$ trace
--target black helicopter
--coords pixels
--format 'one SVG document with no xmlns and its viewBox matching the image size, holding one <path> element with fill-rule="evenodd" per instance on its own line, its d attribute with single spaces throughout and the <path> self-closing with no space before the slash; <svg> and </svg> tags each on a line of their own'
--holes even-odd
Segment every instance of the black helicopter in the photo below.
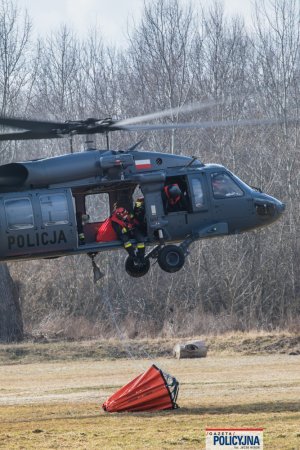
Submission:
<svg viewBox="0 0 300 450">
<path fill-rule="evenodd" d="M 120 248 L 122 241 L 96 242 L 96 233 L 101 223 L 81 220 L 87 217 L 87 204 L 91 196 L 106 194 L 110 214 L 116 204 L 132 211 L 134 194 L 138 189 L 144 197 L 146 226 L 145 244 L 152 247 L 146 256 L 143 264 L 135 265 L 129 256 L 124 267 L 132 277 L 140 277 L 148 272 L 151 258 L 155 259 L 163 270 L 171 273 L 179 270 L 183 267 L 189 246 L 196 240 L 240 233 L 270 224 L 280 217 L 286 207 L 282 202 L 248 185 L 223 166 L 214 164 L 203 164 L 198 158 L 150 151 L 138 151 L 136 145 L 129 149 L 120 151 L 110 150 L 108 145 L 104 151 L 91 148 L 86 151 L 48 158 L 0 165 L 0 261 L 58 257 L 86 253 L 92 258 L 95 282 L 102 276 L 93 258 L 100 252 Z M 154 114 L 141 118 L 117 121 L 110 118 L 101 120 L 93 119 L 78 121 L 56 122 L 0 117 L 0 123 L 3 127 L 16 128 L 23 131 L 0 134 L 0 141 L 36 139 L 47 139 L 104 133 L 108 137 L 109 132 L 119 130 L 133 131 L 184 128 L 206 128 L 205 123 L 140 124 L 135 122 L 156 118 Z M 162 195 L 165 185 L 178 184 L 185 199 L 184 206 L 175 212 L 169 212 L 164 203 Z M 80 243 L 79 231 L 84 233 L 85 241 Z M 241 121 L 242 125 L 255 124 L 255 121 Z M 170 113 L 166 110 L 160 116 Z"/>
</svg>

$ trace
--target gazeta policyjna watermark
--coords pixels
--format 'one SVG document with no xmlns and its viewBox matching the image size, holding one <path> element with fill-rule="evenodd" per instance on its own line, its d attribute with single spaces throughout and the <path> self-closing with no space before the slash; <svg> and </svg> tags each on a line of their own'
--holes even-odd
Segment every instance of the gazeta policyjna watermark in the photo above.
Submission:
<svg viewBox="0 0 300 450">
<path fill-rule="evenodd" d="M 206 436 L 206 450 L 263 450 L 263 428 L 205 428 Z"/>
</svg>

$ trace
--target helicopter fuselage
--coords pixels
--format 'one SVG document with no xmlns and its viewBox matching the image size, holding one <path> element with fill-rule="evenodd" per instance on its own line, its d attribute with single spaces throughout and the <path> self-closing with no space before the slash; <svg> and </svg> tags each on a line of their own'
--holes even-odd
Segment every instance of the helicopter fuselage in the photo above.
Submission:
<svg viewBox="0 0 300 450">
<path fill-rule="evenodd" d="M 5 165 L 0 167 L 0 261 L 25 259 L 52 258 L 83 253 L 95 254 L 106 250 L 119 249 L 122 245 L 121 241 L 96 242 L 96 233 L 101 221 L 110 214 L 116 204 L 132 211 L 135 192 L 139 189 L 145 200 L 147 231 L 145 238 L 146 245 L 155 245 L 163 243 L 175 243 L 241 233 L 269 224 L 278 219 L 284 210 L 284 205 L 277 199 L 250 187 L 223 166 L 213 164 L 205 165 L 194 158 L 161 153 L 134 151 L 120 152 L 96 151 L 77 153 L 53 158 Z M 175 211 L 169 210 L 162 195 L 165 185 L 174 184 L 179 185 L 185 199 L 184 207 Z M 87 206 L 90 198 L 94 199 L 106 197 L 106 204 L 102 204 L 97 208 L 103 211 L 101 220 L 90 220 L 82 223 L 81 218 L 88 215 Z M 83 232 L 85 237 L 84 242 L 79 241 L 79 232 Z"/>
</svg>

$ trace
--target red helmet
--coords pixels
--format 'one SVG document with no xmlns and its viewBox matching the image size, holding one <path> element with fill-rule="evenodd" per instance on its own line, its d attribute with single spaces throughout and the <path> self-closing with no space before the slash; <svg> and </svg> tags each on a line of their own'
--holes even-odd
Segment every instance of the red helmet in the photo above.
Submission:
<svg viewBox="0 0 300 450">
<path fill-rule="evenodd" d="M 175 184 L 174 184 L 167 186 L 167 188 L 169 195 L 171 198 L 175 198 L 181 195 L 181 191 L 177 183 Z"/>
<path fill-rule="evenodd" d="M 116 217 L 122 220 L 122 219 L 124 220 L 128 219 L 128 215 L 129 215 L 127 210 L 125 209 L 126 208 L 120 207 L 116 209 L 115 212 Z"/>
</svg>

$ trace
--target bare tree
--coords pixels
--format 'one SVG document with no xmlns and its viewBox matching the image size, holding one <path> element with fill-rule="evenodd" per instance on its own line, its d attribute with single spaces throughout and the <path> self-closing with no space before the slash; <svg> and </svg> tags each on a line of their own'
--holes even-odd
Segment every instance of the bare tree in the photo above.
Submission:
<svg viewBox="0 0 300 450">
<path fill-rule="evenodd" d="M 57 31 L 52 33 L 48 38 L 39 42 L 39 68 L 35 88 L 35 110 L 60 119 L 64 117 L 73 118 L 77 111 L 78 89 L 77 78 L 80 72 L 80 61 L 81 57 L 80 50 L 80 44 L 72 31 L 68 29 L 66 25 L 62 25 Z"/>
<path fill-rule="evenodd" d="M 24 301 L 24 319 L 27 327 L 33 327 L 53 317 L 62 328 L 67 317 L 75 319 L 83 317 L 92 324 L 98 322 L 102 333 L 113 335 L 130 326 L 132 333 L 154 335 L 159 333 L 198 332 L 257 327 L 270 328 L 284 325 L 287 319 L 299 315 L 300 279 L 299 238 L 299 126 L 290 120 L 299 111 L 299 4 L 292 0 L 284 1 L 260 2 L 256 14 L 255 31 L 249 34 L 240 18 L 226 18 L 221 4 L 217 2 L 209 8 L 198 12 L 179 0 L 156 0 L 145 4 L 143 17 L 129 37 L 128 48 L 123 51 L 107 47 L 98 30 L 93 30 L 86 41 L 81 42 L 65 27 L 38 44 L 37 56 L 31 62 L 35 80 L 33 86 L 25 85 L 19 92 L 31 99 L 31 114 L 46 117 L 68 118 L 93 116 L 100 117 L 105 113 L 133 116 L 206 99 L 215 99 L 215 108 L 191 114 L 188 120 L 215 120 L 272 117 L 282 118 L 283 125 L 242 128 L 235 126 L 199 131 L 148 133 L 147 144 L 150 148 L 198 155 L 205 162 L 221 162 L 247 182 L 287 202 L 286 218 L 266 230 L 196 243 L 183 269 L 175 274 L 165 274 L 155 265 L 145 277 L 137 280 L 129 278 L 124 271 L 125 252 L 99 256 L 101 268 L 106 272 L 106 277 L 97 289 L 92 283 L 91 268 L 85 256 L 42 262 L 20 263 L 12 269 L 14 276 L 24 279 L 21 290 Z M 116 133 L 112 139 L 112 147 L 123 148 L 146 135 Z M 36 146 L 38 152 L 49 154 L 65 152 L 67 145 L 56 143 Z M 171 121 L 182 120 L 179 114 L 172 114 Z"/>
<path fill-rule="evenodd" d="M 29 80 L 29 67 L 27 61 L 27 57 L 29 53 L 29 40 L 31 25 L 26 12 L 23 15 L 22 20 L 19 19 L 20 12 L 11 0 L 1 0 L 0 5 L 0 81 L 1 103 L 1 114 L 13 113 L 20 109 L 23 91 Z"/>
<path fill-rule="evenodd" d="M 1 0 L 0 5 L 0 101 L 1 115 L 16 113 L 24 107 L 24 97 L 26 97 L 25 91 L 28 86 L 30 69 L 26 58 L 29 53 L 29 38 L 31 25 L 26 12 L 19 18 L 20 12 L 13 2 L 9 0 Z M 23 323 L 19 300 L 19 293 L 6 265 L 1 263 L 0 268 L 0 287 L 1 291 L 0 312 L 0 339 L 7 342 L 22 339 L 23 335 Z M 1 144 L 1 159 L 13 157 L 8 153 L 12 147 Z"/>
<path fill-rule="evenodd" d="M 19 299 L 19 294 L 17 286 L 10 275 L 7 265 L 1 263 L 0 268 L 0 288 L 1 292 L 0 309 L 0 341 L 9 342 L 22 340 L 23 336 L 23 322 Z"/>
<path fill-rule="evenodd" d="M 92 116 L 99 117 L 99 114 L 105 115 L 110 114 L 118 114 L 120 111 L 120 105 L 121 101 L 119 92 L 118 79 L 118 72 L 119 70 L 117 52 L 114 48 L 106 47 L 103 42 L 103 40 L 99 34 L 99 30 L 92 29 L 83 44 L 82 53 L 82 70 L 84 79 L 83 88 L 83 93 L 86 99 L 86 108 Z"/>
<path fill-rule="evenodd" d="M 123 103 L 127 114 L 132 115 L 182 106 L 191 98 L 192 75 L 189 67 L 191 44 L 194 35 L 193 18 L 191 6 L 183 7 L 178 0 L 158 0 L 145 5 L 144 12 L 141 22 L 135 29 L 130 38 L 130 45 L 127 58 L 124 56 L 122 94 L 125 99 Z M 175 131 L 165 133 L 169 146 L 173 152 L 175 145 L 174 139 Z M 153 136 L 154 142 L 159 148 L 166 147 L 164 136 L 160 134 L 158 139 L 156 139 L 157 134 Z M 178 122 L 178 112 L 170 117 L 171 122 Z"/>
</svg>

